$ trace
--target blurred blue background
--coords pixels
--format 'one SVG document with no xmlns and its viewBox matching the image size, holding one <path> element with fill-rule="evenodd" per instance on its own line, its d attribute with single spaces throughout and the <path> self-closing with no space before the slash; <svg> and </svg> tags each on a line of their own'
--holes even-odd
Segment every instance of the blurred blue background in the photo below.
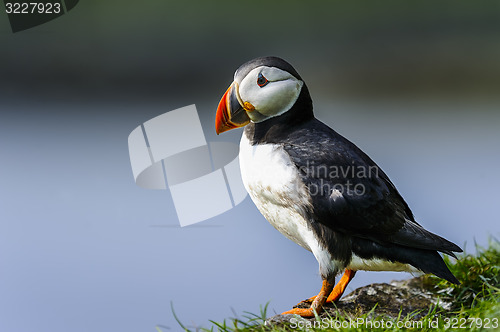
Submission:
<svg viewBox="0 0 500 332">
<path fill-rule="evenodd" d="M 216 107 L 240 63 L 261 55 L 278 55 L 292 63 L 307 83 L 313 98 L 317 117 L 357 144 L 385 170 L 408 203 L 422 225 L 473 252 L 475 242 L 486 246 L 490 234 L 499 238 L 500 162 L 500 6 L 499 2 L 425 1 L 414 3 L 394 1 L 312 4 L 300 1 L 198 2 L 150 1 L 81 1 L 71 12 L 42 26 L 12 34 L 6 14 L 0 12 L 0 330 L 16 332 L 43 331 L 157 331 L 180 330 L 171 311 L 171 302 L 180 320 L 189 327 L 210 326 L 209 319 L 218 321 L 247 312 L 259 312 L 259 306 L 270 301 L 270 315 L 288 310 L 297 302 L 318 292 L 321 283 L 314 256 L 274 231 L 249 199 L 222 215 L 193 226 L 180 229 L 169 191 L 144 190 L 135 185 L 130 167 L 127 144 L 127 136 L 138 125 L 162 113 L 195 103 L 208 141 L 238 142 L 242 131 L 235 130 L 216 137 L 213 126 Z M 366 284 L 410 277 L 400 273 L 359 272 L 347 291 Z M 193 207 L 203 198 L 193 193 Z"/>
</svg>

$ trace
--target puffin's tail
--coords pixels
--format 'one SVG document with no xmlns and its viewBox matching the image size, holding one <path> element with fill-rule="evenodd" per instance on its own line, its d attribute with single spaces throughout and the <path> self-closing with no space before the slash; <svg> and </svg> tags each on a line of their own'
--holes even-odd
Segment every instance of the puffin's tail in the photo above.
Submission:
<svg viewBox="0 0 500 332">
<path fill-rule="evenodd" d="M 461 248 L 452 242 L 447 240 L 444 238 L 426 230 L 418 224 L 407 219 L 403 226 L 396 234 L 391 237 L 391 242 L 397 244 L 407 247 L 411 247 L 421 249 L 425 249 L 434 251 L 436 250 L 456 258 L 454 252 L 464 252 Z"/>
<path fill-rule="evenodd" d="M 460 284 L 459 280 L 455 277 L 449 269 L 441 256 L 438 252 L 438 250 L 415 248 L 396 244 L 382 245 L 366 239 L 357 238 L 353 238 L 353 252 L 360 257 L 368 259 L 375 257 L 385 259 L 389 261 L 405 263 L 410 265 L 425 273 L 431 273 L 452 283 L 456 284 Z"/>
<path fill-rule="evenodd" d="M 410 262 L 410 264 L 421 270 L 426 273 L 431 273 L 450 282 L 454 284 L 460 284 L 460 282 L 452 273 L 449 269 L 441 256 L 437 251 L 416 249 L 409 249 L 412 250 L 424 251 L 412 256 L 413 262 Z"/>
</svg>

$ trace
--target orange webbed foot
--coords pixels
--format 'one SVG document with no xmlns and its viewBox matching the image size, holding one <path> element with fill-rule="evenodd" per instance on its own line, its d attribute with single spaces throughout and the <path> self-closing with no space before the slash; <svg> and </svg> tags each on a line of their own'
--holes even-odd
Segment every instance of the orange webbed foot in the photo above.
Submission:
<svg viewBox="0 0 500 332">
<path fill-rule="evenodd" d="M 295 308 L 293 309 L 282 313 L 282 315 L 291 314 L 299 315 L 300 316 L 306 318 L 311 318 L 315 317 L 315 313 L 313 309 L 311 308 L 303 309 L 305 308 Z"/>
<path fill-rule="evenodd" d="M 303 301 L 296 305 L 299 306 L 311 303 L 310 308 L 295 308 L 291 310 L 285 312 L 282 314 L 295 314 L 299 315 L 303 317 L 315 317 L 314 312 L 315 308 L 317 313 L 321 312 L 322 308 L 325 303 L 331 303 L 336 301 L 340 299 L 349 283 L 355 275 L 355 271 L 346 269 L 341 279 L 338 284 L 334 287 L 325 280 L 324 280 L 322 289 L 319 294 Z"/>
</svg>

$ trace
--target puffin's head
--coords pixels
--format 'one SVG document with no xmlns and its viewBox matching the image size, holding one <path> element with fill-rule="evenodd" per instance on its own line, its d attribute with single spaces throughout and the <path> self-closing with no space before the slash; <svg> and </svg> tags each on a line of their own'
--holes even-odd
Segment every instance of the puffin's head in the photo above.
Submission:
<svg viewBox="0 0 500 332">
<path fill-rule="evenodd" d="M 275 57 L 262 57 L 250 61 L 242 65 L 235 73 L 234 80 L 222 98 L 218 106 L 215 125 L 217 134 L 232 129 L 247 125 L 250 121 L 258 123 L 283 114 L 292 108 L 300 94 L 304 83 L 300 76 L 292 66 L 282 59 Z"/>
</svg>

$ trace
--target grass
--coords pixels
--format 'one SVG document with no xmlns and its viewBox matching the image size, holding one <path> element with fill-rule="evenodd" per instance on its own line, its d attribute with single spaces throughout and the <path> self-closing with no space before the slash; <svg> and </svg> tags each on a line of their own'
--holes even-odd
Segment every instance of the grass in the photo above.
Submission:
<svg viewBox="0 0 500 332">
<path fill-rule="evenodd" d="M 220 322 L 210 321 L 214 325 L 210 328 L 201 328 L 196 331 L 211 332 L 273 332 L 296 331 L 404 331 L 500 331 L 500 241 L 491 239 L 488 248 L 477 247 L 477 254 L 461 254 L 453 264 L 446 256 L 445 259 L 452 272 L 462 283 L 458 285 L 453 285 L 439 278 L 429 275 L 425 276 L 424 283 L 428 289 L 444 300 L 452 302 L 451 311 L 446 311 L 437 307 L 430 308 L 428 313 L 422 319 L 414 319 L 414 313 L 397 319 L 390 319 L 379 317 L 375 318 L 370 314 L 363 315 L 354 320 L 344 317 L 328 320 L 317 317 L 315 321 L 307 321 L 297 320 L 295 324 L 288 326 L 265 326 L 268 305 L 261 307 L 259 314 L 245 313 L 242 319 L 231 319 Z M 178 319 L 173 312 L 180 326 L 185 331 L 190 331 Z M 371 312 L 377 312 L 375 307 Z"/>
</svg>

